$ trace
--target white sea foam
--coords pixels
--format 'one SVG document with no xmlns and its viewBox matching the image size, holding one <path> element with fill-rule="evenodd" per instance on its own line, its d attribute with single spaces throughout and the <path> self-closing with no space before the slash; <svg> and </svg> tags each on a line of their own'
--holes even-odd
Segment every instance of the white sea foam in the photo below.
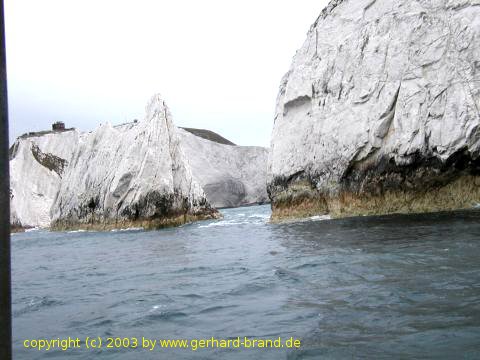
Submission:
<svg viewBox="0 0 480 360">
<path fill-rule="evenodd" d="M 318 221 L 331 220 L 331 216 L 329 215 L 316 215 L 318 216 L 313 216 L 309 218 L 310 220 L 314 221 Z"/>
<path fill-rule="evenodd" d="M 214 222 L 204 225 L 200 225 L 199 228 L 203 228 L 220 227 L 236 225 L 243 225 L 247 224 L 252 225 L 259 225 L 264 224 L 266 223 L 269 216 L 263 217 L 265 216 L 254 216 L 258 220 L 254 220 L 252 216 L 248 216 L 250 217 L 242 219 L 237 218 L 225 220 Z"/>
<path fill-rule="evenodd" d="M 237 225 L 246 224 L 249 222 L 240 222 L 234 221 L 228 220 L 230 221 L 223 221 L 215 222 L 205 225 L 200 225 L 199 228 L 222 227 L 224 226 Z"/>
<path fill-rule="evenodd" d="M 254 218 L 269 219 L 270 217 L 270 215 L 268 214 L 252 214 L 254 215 L 250 215 L 249 218 Z"/>
<path fill-rule="evenodd" d="M 141 227 L 130 227 L 132 228 L 128 228 L 114 229 L 110 230 L 110 232 L 120 232 L 137 231 L 141 231 L 145 229 Z"/>
<path fill-rule="evenodd" d="M 332 219 L 330 215 L 316 215 L 318 216 L 314 216 L 306 218 L 296 219 L 298 218 L 284 220 L 279 223 L 283 224 L 288 224 L 301 223 L 308 222 L 325 221 L 330 220 Z"/>
</svg>

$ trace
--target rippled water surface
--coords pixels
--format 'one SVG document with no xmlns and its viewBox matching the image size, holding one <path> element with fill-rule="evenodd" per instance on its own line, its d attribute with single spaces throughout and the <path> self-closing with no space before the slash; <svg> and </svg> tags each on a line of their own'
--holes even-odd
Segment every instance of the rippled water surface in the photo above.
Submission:
<svg viewBox="0 0 480 360">
<path fill-rule="evenodd" d="M 268 205 L 225 210 L 223 220 L 196 223 L 179 228 L 152 232 L 137 231 L 52 233 L 39 231 L 13 235 L 13 270 L 14 354 L 16 359 L 74 358 L 79 359 L 270 359 L 417 358 L 480 358 L 480 210 L 445 214 L 348 219 L 328 221 L 317 218 L 310 221 L 279 225 L 267 224 L 270 211 Z M 303 341 L 300 350 L 271 349 L 166 350 L 78 350 L 41 352 L 22 348 L 24 339 L 63 337 L 116 336 L 162 338 L 232 338 L 248 336 L 261 338 L 294 337 Z"/>
</svg>

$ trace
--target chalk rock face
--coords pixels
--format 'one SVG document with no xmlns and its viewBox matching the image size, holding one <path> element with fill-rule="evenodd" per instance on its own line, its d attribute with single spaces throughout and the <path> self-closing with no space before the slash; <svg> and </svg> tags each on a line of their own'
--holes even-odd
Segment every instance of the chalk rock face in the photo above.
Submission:
<svg viewBox="0 0 480 360">
<path fill-rule="evenodd" d="M 71 163 L 60 186 L 58 195 L 52 208 L 52 226 L 57 229 L 72 228 L 105 228 L 139 226 L 147 228 L 154 228 L 181 224 L 191 220 L 218 217 L 218 212 L 211 208 L 200 185 L 193 178 L 189 165 L 181 148 L 177 130 L 172 123 L 170 113 L 161 96 L 157 95 L 152 98 L 146 110 L 146 116 L 143 121 L 115 127 L 107 123 L 83 138 L 72 157 Z"/>
<path fill-rule="evenodd" d="M 41 133 L 25 135 L 17 139 L 10 150 L 11 200 L 11 223 L 13 228 L 24 228 L 40 226 L 45 227 L 49 226 L 50 222 L 49 212 L 55 198 L 63 176 L 79 140 L 79 133 L 73 129 L 69 131 Z"/>
<path fill-rule="evenodd" d="M 268 189 L 272 202 L 273 218 L 297 217 L 328 213 L 337 216 L 432 211 L 469 207 L 480 201 L 480 131 L 479 127 L 480 91 L 480 0 L 332 0 L 310 29 L 305 42 L 294 58 L 291 68 L 282 81 L 278 97 L 272 141 Z"/>
<path fill-rule="evenodd" d="M 232 207 L 269 201 L 266 188 L 268 149 L 261 147 L 228 145 L 224 138 L 221 144 L 216 141 L 211 141 L 196 135 L 195 129 L 186 130 L 178 129 L 182 145 L 195 177 L 200 183 L 210 203 L 216 207 Z"/>
<path fill-rule="evenodd" d="M 136 226 L 149 228 L 181 224 L 191 220 L 218 217 L 219 213 L 211 207 L 232 207 L 269 201 L 266 186 L 268 148 L 238 146 L 210 130 L 176 128 L 171 121 L 171 116 L 162 98 L 157 95 L 149 103 L 145 120 L 116 126 L 105 124 L 91 133 L 80 133 L 72 129 L 64 131 L 47 131 L 22 135 L 11 148 L 11 227 L 18 230 L 30 227 L 48 227 L 52 224 L 54 229 L 104 229 Z"/>
</svg>

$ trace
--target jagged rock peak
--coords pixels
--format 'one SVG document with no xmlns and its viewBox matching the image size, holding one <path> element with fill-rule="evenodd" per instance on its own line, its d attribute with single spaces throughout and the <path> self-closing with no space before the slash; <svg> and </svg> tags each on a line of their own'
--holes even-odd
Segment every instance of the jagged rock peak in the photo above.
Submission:
<svg viewBox="0 0 480 360">
<path fill-rule="evenodd" d="M 87 136 L 77 149 L 73 157 L 72 164 L 67 171 L 52 209 L 53 228 L 102 228 L 139 226 L 148 228 L 175 225 L 196 219 L 217 217 L 218 213 L 210 206 L 201 187 L 192 176 L 190 167 L 180 146 L 177 131 L 173 124 L 167 107 L 160 95 L 154 95 L 147 106 L 145 120 L 116 128 L 106 124 Z"/>
<path fill-rule="evenodd" d="M 166 118 L 171 116 L 168 107 L 165 102 L 161 94 L 156 92 L 150 99 L 145 108 L 146 112 L 145 120 L 148 121 L 160 118 Z"/>
</svg>

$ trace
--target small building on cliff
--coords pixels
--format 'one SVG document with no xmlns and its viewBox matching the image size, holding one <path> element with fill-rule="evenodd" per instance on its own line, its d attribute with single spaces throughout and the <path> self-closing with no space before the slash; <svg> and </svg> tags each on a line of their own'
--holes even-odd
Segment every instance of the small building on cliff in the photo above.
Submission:
<svg viewBox="0 0 480 360">
<path fill-rule="evenodd" d="M 65 131 L 65 123 L 60 121 L 58 121 L 52 124 L 52 130 L 55 131 Z"/>
</svg>

